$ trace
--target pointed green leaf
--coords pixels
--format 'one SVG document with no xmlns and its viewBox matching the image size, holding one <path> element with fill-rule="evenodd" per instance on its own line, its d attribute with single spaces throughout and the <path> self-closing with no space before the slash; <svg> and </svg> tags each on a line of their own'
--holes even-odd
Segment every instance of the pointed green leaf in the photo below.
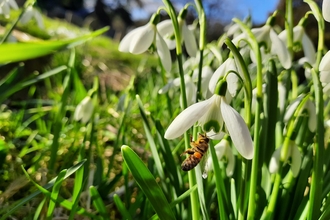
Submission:
<svg viewBox="0 0 330 220">
<path fill-rule="evenodd" d="M 137 183 L 146 196 L 149 200 L 155 211 L 158 215 L 160 219 L 164 219 L 168 220 L 175 219 L 175 217 L 167 200 L 163 192 L 157 183 L 154 177 L 151 173 L 147 168 L 143 162 L 133 150 L 129 147 L 124 145 L 121 149 L 124 160 L 127 166 L 131 172 Z"/>
</svg>

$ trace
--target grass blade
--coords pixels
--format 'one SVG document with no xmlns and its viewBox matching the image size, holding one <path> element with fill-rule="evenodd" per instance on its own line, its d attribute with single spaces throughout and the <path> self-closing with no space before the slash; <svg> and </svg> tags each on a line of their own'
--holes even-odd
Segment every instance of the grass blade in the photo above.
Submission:
<svg viewBox="0 0 330 220">
<path fill-rule="evenodd" d="M 163 192 L 159 186 L 151 173 L 147 168 L 143 162 L 133 150 L 129 147 L 124 145 L 121 149 L 124 160 L 127 166 L 131 172 L 137 183 L 146 196 L 149 200 L 155 211 L 158 215 L 160 219 L 165 219 L 170 220 L 175 218 L 170 206 Z"/>
<path fill-rule="evenodd" d="M 130 220 L 132 220 L 132 218 L 128 210 L 127 210 L 125 206 L 118 195 L 116 193 L 113 198 L 116 205 L 118 209 L 121 214 L 123 219 Z"/>
<path fill-rule="evenodd" d="M 104 219 L 109 219 L 109 215 L 106 210 L 106 208 L 102 199 L 96 188 L 94 186 L 90 186 L 90 192 L 93 200 L 93 204 L 94 206 Z"/>
<path fill-rule="evenodd" d="M 51 198 L 57 200 L 61 186 L 62 183 L 64 179 L 65 175 L 67 171 L 66 169 L 64 170 L 62 170 L 57 177 L 51 194 Z M 48 209 L 47 212 L 47 219 L 51 220 L 52 218 L 53 213 L 55 208 L 56 202 L 52 200 L 49 203 Z"/>
</svg>

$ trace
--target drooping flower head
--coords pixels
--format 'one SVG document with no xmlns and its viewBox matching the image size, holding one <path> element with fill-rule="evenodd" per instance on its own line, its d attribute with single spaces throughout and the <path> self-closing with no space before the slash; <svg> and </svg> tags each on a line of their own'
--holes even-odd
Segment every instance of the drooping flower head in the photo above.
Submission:
<svg viewBox="0 0 330 220">
<path fill-rule="evenodd" d="M 169 72 L 172 66 L 170 52 L 166 43 L 161 35 L 158 31 L 156 26 L 159 21 L 159 14 L 154 14 L 148 23 L 143 26 L 137 28 L 128 33 L 121 41 L 119 47 L 119 51 L 124 52 L 129 52 L 133 54 L 140 54 L 148 50 L 153 43 L 155 43 L 159 57 L 165 70 Z"/>
<path fill-rule="evenodd" d="M 254 155 L 253 143 L 248 129 L 244 120 L 237 111 L 228 104 L 225 95 L 227 91 L 227 82 L 221 79 L 214 95 L 208 99 L 194 104 L 190 106 L 180 113 L 169 126 L 165 133 L 165 139 L 173 139 L 180 136 L 197 122 L 197 125 L 201 127 L 204 132 L 219 134 L 222 132 L 224 124 L 238 152 L 246 159 L 252 159 Z"/>
</svg>

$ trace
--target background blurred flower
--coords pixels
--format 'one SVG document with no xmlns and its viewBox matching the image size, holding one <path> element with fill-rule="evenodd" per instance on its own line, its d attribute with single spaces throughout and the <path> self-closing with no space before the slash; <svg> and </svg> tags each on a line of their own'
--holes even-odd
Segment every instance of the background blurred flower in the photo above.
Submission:
<svg viewBox="0 0 330 220">
<path fill-rule="evenodd" d="M 26 10 L 22 17 L 21 17 L 20 21 L 22 24 L 26 24 L 28 22 L 32 19 L 34 18 L 36 20 L 37 24 L 40 29 L 44 29 L 44 25 L 42 16 L 40 12 L 38 10 L 31 6 L 29 6 Z"/>
<path fill-rule="evenodd" d="M 7 20 L 10 16 L 10 8 L 17 10 L 18 10 L 18 6 L 15 0 L 0 0 L 0 14 L 3 14 Z"/>
<path fill-rule="evenodd" d="M 79 121 L 80 119 L 82 123 L 85 123 L 89 121 L 93 113 L 94 109 L 94 105 L 92 100 L 90 96 L 88 96 L 84 98 L 77 106 L 74 113 L 74 120 Z"/>
<path fill-rule="evenodd" d="M 287 157 L 287 159 L 286 157 L 284 163 L 285 165 L 290 157 L 291 159 L 291 170 L 294 177 L 297 177 L 299 173 L 301 164 L 301 155 L 299 150 L 294 141 L 290 141 L 289 146 Z M 280 156 L 282 147 L 281 147 L 277 149 L 276 149 L 273 154 L 270 161 L 269 168 L 270 173 L 274 173 L 278 171 L 280 163 Z"/>
</svg>

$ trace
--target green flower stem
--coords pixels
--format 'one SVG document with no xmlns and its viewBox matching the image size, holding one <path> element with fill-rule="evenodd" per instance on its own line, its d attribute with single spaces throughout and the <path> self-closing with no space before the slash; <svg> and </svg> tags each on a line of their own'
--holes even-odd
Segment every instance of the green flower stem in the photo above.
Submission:
<svg viewBox="0 0 330 220">
<path fill-rule="evenodd" d="M 252 167 L 250 187 L 249 195 L 248 208 L 248 214 L 247 219 L 254 219 L 255 211 L 256 200 L 255 195 L 256 195 L 258 175 L 260 168 L 259 164 L 260 144 L 260 135 L 259 135 L 261 124 L 261 118 L 260 118 L 262 106 L 262 62 L 260 48 L 256 39 L 254 35 L 251 31 L 249 27 L 242 22 L 237 19 L 233 19 L 236 23 L 240 25 L 241 29 L 248 35 L 249 39 L 249 44 L 255 55 L 257 62 L 257 95 L 256 93 L 257 98 L 256 109 L 255 113 L 254 136 L 254 149 L 255 153 L 254 158 L 252 162 Z"/>
<path fill-rule="evenodd" d="M 206 17 L 202 3 L 202 1 L 200 0 L 195 0 L 195 5 L 196 3 L 199 18 L 200 32 L 199 48 L 200 52 L 199 72 L 198 77 L 197 88 L 197 92 L 196 101 L 197 103 L 198 99 L 201 99 L 202 90 L 201 85 L 202 72 L 203 64 L 203 56 L 206 43 Z"/>
<path fill-rule="evenodd" d="M 182 96 L 182 101 L 183 109 L 187 108 L 187 102 L 185 84 L 183 67 L 182 56 L 181 37 L 181 33 L 177 18 L 177 16 L 174 8 L 172 4 L 169 0 L 163 0 L 163 2 L 172 21 L 176 43 L 176 52 L 179 70 L 180 82 L 180 88 Z M 191 202 L 192 218 L 194 220 L 198 220 L 201 218 L 200 214 L 198 194 L 197 191 L 193 191 L 190 198 Z M 194 172 L 189 171 L 188 174 L 189 187 L 192 188 L 196 183 L 196 177 L 195 172 Z M 186 149 L 188 149 L 190 145 L 190 142 L 188 133 L 187 130 L 184 134 L 185 146 Z"/>
<path fill-rule="evenodd" d="M 317 118 L 316 141 L 314 145 L 315 158 L 314 161 L 314 166 L 312 170 L 312 179 L 310 193 L 310 199 L 309 214 L 308 219 L 318 219 L 320 214 L 320 209 L 322 200 L 323 178 L 324 172 L 323 174 L 324 155 L 325 151 L 324 134 L 324 105 L 322 85 L 319 79 L 319 73 L 312 69 L 312 75 L 315 94 L 316 112 Z"/>
<path fill-rule="evenodd" d="M 325 147 L 324 138 L 324 105 L 322 85 L 320 81 L 319 72 L 318 68 L 321 60 L 323 56 L 324 42 L 324 31 L 325 29 L 323 17 L 317 4 L 313 1 L 309 0 L 304 0 L 310 7 L 318 23 L 318 46 L 317 57 L 316 62 L 311 71 L 313 82 L 316 109 L 317 121 L 316 135 L 315 136 L 316 141 L 314 145 L 314 150 L 315 154 L 314 161 L 314 166 L 312 170 L 312 177 L 310 193 L 309 202 L 309 206 L 308 219 L 318 219 L 320 214 L 320 209 L 322 200 L 323 178 L 323 171 Z"/>
<path fill-rule="evenodd" d="M 223 178 L 221 174 L 222 174 L 220 168 L 218 159 L 213 145 L 210 142 L 210 152 L 211 154 L 214 171 L 215 179 L 216 179 L 215 183 L 216 183 L 217 194 L 218 206 L 219 210 L 220 218 L 221 219 L 225 220 L 228 219 L 228 214 L 226 213 L 225 206 L 224 207 L 225 203 L 229 201 L 225 198 L 225 195 L 221 189 L 225 189 L 224 183 L 223 182 Z"/>
<path fill-rule="evenodd" d="M 287 32 L 287 47 L 289 52 L 292 58 L 293 52 L 293 12 L 292 0 L 287 0 L 286 3 L 286 17 L 285 28 Z"/>
<path fill-rule="evenodd" d="M 252 85 L 250 76 L 246 65 L 243 58 L 236 47 L 228 37 L 226 40 L 225 38 L 225 43 L 229 48 L 233 54 L 235 59 L 236 64 L 239 66 L 239 70 L 241 70 L 242 77 L 244 81 L 243 81 L 245 96 L 245 100 L 244 98 L 245 104 L 245 108 L 246 114 L 245 121 L 248 127 L 250 127 L 251 123 L 251 113 L 252 93 Z"/>
</svg>

